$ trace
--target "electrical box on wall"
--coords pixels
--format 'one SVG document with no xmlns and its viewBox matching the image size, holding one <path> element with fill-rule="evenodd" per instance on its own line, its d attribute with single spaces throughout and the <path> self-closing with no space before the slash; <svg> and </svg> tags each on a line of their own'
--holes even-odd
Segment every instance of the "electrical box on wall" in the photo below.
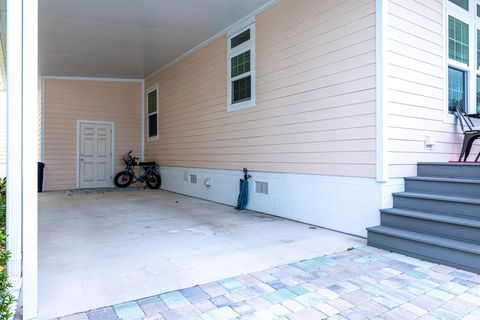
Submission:
<svg viewBox="0 0 480 320">
<path fill-rule="evenodd" d="M 210 188 L 212 186 L 212 182 L 211 178 L 206 178 L 204 182 L 204 185 L 208 188 Z"/>
<path fill-rule="evenodd" d="M 435 141 L 432 136 L 426 135 L 424 141 L 424 146 L 426 150 L 433 150 L 435 143 Z"/>
</svg>

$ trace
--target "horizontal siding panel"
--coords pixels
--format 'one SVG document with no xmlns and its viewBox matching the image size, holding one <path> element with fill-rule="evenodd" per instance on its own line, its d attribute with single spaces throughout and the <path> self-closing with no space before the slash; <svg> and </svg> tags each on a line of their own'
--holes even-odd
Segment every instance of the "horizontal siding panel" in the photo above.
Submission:
<svg viewBox="0 0 480 320">
<path fill-rule="evenodd" d="M 394 27 L 390 26 L 388 30 L 389 37 L 393 40 L 418 48 L 433 55 L 441 56 L 443 47 L 441 43 L 442 38 L 436 34 L 430 33 L 426 34 L 419 31 L 421 30 L 407 30 L 404 26 Z M 405 21 L 398 21 L 399 24 L 403 22 Z"/>
<path fill-rule="evenodd" d="M 430 31 L 442 35 L 443 31 L 443 27 L 441 22 L 443 18 L 442 11 L 440 5 L 440 10 L 436 10 L 433 3 L 424 3 L 427 1 L 403 0 L 392 0 L 389 9 L 392 15 L 408 21 L 413 24 L 429 30 Z M 419 25 L 420 21 L 422 25 Z"/>
<path fill-rule="evenodd" d="M 404 55 L 400 53 L 392 51 L 388 51 L 389 59 L 389 64 L 393 66 L 401 67 L 406 68 L 412 70 L 416 70 L 421 73 L 436 77 L 443 78 L 443 72 L 444 68 L 440 65 L 432 64 L 431 61 L 423 61 L 419 60 L 416 56 L 412 55 Z"/>
<path fill-rule="evenodd" d="M 367 176 L 375 176 L 375 75 L 375 0 L 339 1 L 298 0 L 294 1 L 282 1 L 258 15 L 256 21 L 257 103 L 255 107 L 227 113 L 226 37 L 222 37 L 146 80 L 146 88 L 159 85 L 159 102 L 160 136 L 158 141 L 146 141 L 146 156 L 164 165 L 206 168 L 237 169 L 248 165 L 249 169 L 262 171 Z"/>
<path fill-rule="evenodd" d="M 296 105 L 289 108 L 269 109 L 262 112 L 255 113 L 256 123 L 256 127 L 274 124 L 278 125 L 283 124 L 303 122 L 360 115 L 375 113 L 375 104 L 371 101 L 352 105 L 342 106 L 333 106 L 318 108 L 318 102 L 314 101 L 307 108 L 305 104 Z M 204 117 L 189 117 L 182 121 L 168 122 L 162 129 L 170 132 L 183 131 L 186 125 L 190 129 L 195 129 L 221 127 L 231 130 L 236 125 L 244 126 L 249 124 L 251 118 L 250 114 L 244 114 L 236 116 L 223 118 L 208 115 L 213 119 L 204 119 Z M 297 112 L 300 107 L 303 112 Z"/>
<path fill-rule="evenodd" d="M 266 172 L 278 172 L 282 173 L 287 172 L 299 172 L 309 174 L 322 174 L 346 176 L 371 177 L 375 175 L 375 165 L 348 164 L 350 165 L 332 163 L 326 164 L 300 163 L 269 163 L 235 162 L 229 162 L 221 161 L 213 162 L 179 161 L 163 162 L 167 166 L 203 168 L 212 169 L 236 169 L 243 168 L 247 163 L 249 168 L 255 168 L 254 170 Z"/>
<path fill-rule="evenodd" d="M 281 110 L 271 110 L 262 114 L 256 113 L 256 120 L 253 124 L 249 119 L 248 114 L 237 118 L 226 118 L 208 119 L 204 121 L 190 121 L 190 118 L 184 119 L 189 121 L 175 122 L 173 127 L 171 123 L 167 123 L 161 130 L 165 130 L 169 133 L 182 132 L 189 130 L 211 129 L 222 128 L 226 130 L 233 130 L 290 124 L 294 123 L 311 122 L 319 120 L 321 121 L 331 119 L 347 117 L 352 117 L 375 113 L 375 105 L 371 102 L 367 102 L 356 105 L 340 106 L 334 108 L 328 108 L 303 111 L 303 104 L 297 107 L 302 108 L 302 112 L 292 112 L 286 113 Z"/>
<path fill-rule="evenodd" d="M 407 56 L 415 57 L 417 60 L 436 65 L 442 68 L 443 62 L 443 47 L 438 48 L 437 46 L 433 47 L 429 47 L 424 44 L 421 45 L 409 42 L 408 39 L 398 38 L 392 37 L 395 36 L 389 33 L 388 46 L 389 50 L 393 52 Z M 387 61 L 391 61 L 390 57 Z"/>
<path fill-rule="evenodd" d="M 392 65 L 392 63 L 389 67 L 389 71 L 396 76 L 393 77 L 406 81 L 411 81 L 414 79 L 419 83 L 426 86 L 436 88 L 442 90 L 443 86 L 443 77 L 440 75 L 434 75 L 426 73 L 423 69 L 419 69 L 415 70 L 415 69 L 408 68 L 404 66 Z"/>
<path fill-rule="evenodd" d="M 407 105 L 438 110 L 444 111 L 438 106 L 445 104 L 443 102 L 443 97 L 431 97 L 420 94 L 416 94 L 406 91 L 402 88 L 389 88 L 387 96 L 388 96 L 389 102 Z"/>
<path fill-rule="evenodd" d="M 388 148 L 389 152 L 388 157 L 390 163 L 389 172 L 391 177 L 399 177 L 416 174 L 416 164 L 422 161 L 443 162 L 457 159 L 463 137 L 457 125 L 447 122 L 445 114 L 447 106 L 444 96 L 446 82 L 444 78 L 446 65 L 444 54 L 446 28 L 443 17 L 444 1 L 436 0 L 419 1 L 415 0 L 389 0 L 388 59 L 389 85 L 386 91 L 389 103 L 388 130 L 389 143 Z M 424 140 L 427 135 L 431 136 L 436 141 L 433 150 L 424 150 Z"/>
<path fill-rule="evenodd" d="M 114 171 L 118 171 L 122 165 L 122 156 L 132 148 L 138 156 L 140 150 L 141 134 L 141 84 L 130 82 L 86 81 L 62 80 L 55 80 L 47 79 L 45 83 L 45 190 L 58 190 L 74 188 L 76 182 L 77 120 L 113 121 L 115 125 L 115 138 Z"/>
<path fill-rule="evenodd" d="M 198 146 L 183 147 L 179 147 L 171 145 L 169 147 L 163 146 L 162 149 L 166 154 L 177 154 L 180 156 L 197 154 L 216 155 L 230 154 L 234 155 L 239 154 L 260 154 L 289 153 L 293 152 L 308 153 L 312 153 L 316 152 L 321 153 L 326 153 L 346 150 L 357 151 L 375 151 L 375 140 L 374 138 L 360 144 L 355 139 L 319 142 L 307 142 L 295 143 L 271 144 L 256 146 L 249 145 L 245 146 L 219 146 L 217 145 L 206 148 Z"/>
<path fill-rule="evenodd" d="M 192 117 L 196 119 L 203 120 L 224 118 L 235 119 L 242 119 L 242 121 L 251 121 L 252 118 L 257 119 L 257 114 L 267 115 L 274 110 L 278 110 L 284 108 L 293 109 L 304 111 L 310 111 L 318 109 L 333 108 L 344 105 L 350 105 L 356 102 L 360 104 L 367 101 L 375 102 L 375 88 L 366 89 L 362 88 L 353 91 L 353 83 L 349 82 L 335 85 L 332 87 L 299 94 L 281 99 L 274 99 L 262 102 L 260 108 L 250 108 L 234 112 L 225 112 L 226 106 L 226 95 L 222 98 L 223 104 L 217 105 L 216 109 L 206 110 L 199 108 L 183 110 L 178 110 L 176 115 L 169 117 L 164 114 L 161 101 L 160 104 L 161 116 L 159 121 L 164 121 L 169 123 L 173 121 L 184 121 L 184 119 Z M 163 99 L 160 93 L 160 99 Z"/>
<path fill-rule="evenodd" d="M 351 152 L 319 153 L 312 152 L 310 153 L 304 153 L 299 152 L 295 153 L 271 153 L 273 154 L 266 153 L 258 154 L 254 153 L 246 154 L 221 154 L 223 162 L 238 162 L 253 163 L 257 162 L 270 163 L 316 163 L 320 164 L 325 163 L 348 164 L 372 164 L 375 158 L 375 152 Z M 185 160 L 190 160 L 200 162 L 216 161 L 219 155 L 193 154 L 185 155 Z M 183 156 L 176 154 L 163 154 L 159 156 L 160 161 L 182 160 Z M 352 158 L 352 154 L 355 154 L 355 159 Z"/>
<path fill-rule="evenodd" d="M 367 126 L 375 126 L 375 114 L 368 114 L 355 117 L 347 117 L 330 119 L 326 119 L 322 121 L 318 121 L 273 125 L 266 127 L 257 127 L 254 122 L 248 124 L 250 128 L 245 128 L 245 126 L 239 126 L 238 129 L 233 130 L 221 128 L 210 128 L 186 131 L 186 130 L 179 134 L 173 134 L 168 131 L 162 134 L 163 139 L 186 137 L 192 137 L 200 135 L 207 137 L 222 135 L 222 137 L 227 138 L 247 136 L 269 134 L 281 134 L 305 132 L 310 132 L 324 130 L 346 129 Z"/>
<path fill-rule="evenodd" d="M 457 144 L 463 142 L 463 134 L 459 132 L 458 133 L 444 132 L 435 132 L 429 131 L 424 128 L 413 129 L 407 128 L 398 128 L 391 127 L 389 130 L 390 136 L 398 139 L 409 141 L 423 141 L 426 135 L 430 135 L 434 134 L 437 143 L 453 143 Z"/>
<path fill-rule="evenodd" d="M 403 91 L 413 93 L 411 94 L 428 96 L 434 98 L 436 97 L 439 98 L 443 97 L 443 92 L 442 88 L 434 87 L 421 83 L 422 79 L 412 79 L 406 80 L 398 78 L 392 75 L 389 80 L 389 83 L 392 87 L 399 88 Z"/>
<path fill-rule="evenodd" d="M 184 148 L 193 148 L 201 146 L 203 148 L 217 147 L 258 146 L 278 145 L 287 144 L 313 143 L 318 142 L 333 142 L 345 140 L 356 141 L 360 142 L 363 140 L 375 139 L 375 126 L 369 127 L 353 128 L 310 132 L 289 134 L 269 135 L 253 136 L 240 138 L 240 137 L 229 139 L 222 136 L 213 136 L 214 138 L 209 140 L 202 137 L 191 137 L 175 139 L 175 141 L 171 141 L 159 140 L 158 144 L 163 148 L 179 147 L 179 149 Z"/>
<path fill-rule="evenodd" d="M 392 127 L 412 129 L 420 129 L 427 130 L 430 132 L 440 132 L 438 133 L 450 132 L 451 133 L 460 132 L 459 127 L 453 124 L 449 124 L 445 123 L 441 120 L 427 119 L 423 118 L 419 118 L 411 116 L 407 117 L 406 116 L 390 115 L 390 126 Z"/>
</svg>

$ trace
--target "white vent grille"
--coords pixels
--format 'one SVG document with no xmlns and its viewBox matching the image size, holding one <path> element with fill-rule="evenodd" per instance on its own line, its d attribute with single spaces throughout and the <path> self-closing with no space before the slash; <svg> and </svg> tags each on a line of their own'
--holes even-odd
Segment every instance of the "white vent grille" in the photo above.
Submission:
<svg viewBox="0 0 480 320">
<path fill-rule="evenodd" d="M 197 175 L 195 175 L 191 174 L 190 177 L 190 183 L 195 184 L 197 183 Z"/>
<path fill-rule="evenodd" d="M 269 194 L 269 192 L 268 183 L 266 182 L 259 181 L 255 181 L 255 192 L 261 194 Z"/>
</svg>

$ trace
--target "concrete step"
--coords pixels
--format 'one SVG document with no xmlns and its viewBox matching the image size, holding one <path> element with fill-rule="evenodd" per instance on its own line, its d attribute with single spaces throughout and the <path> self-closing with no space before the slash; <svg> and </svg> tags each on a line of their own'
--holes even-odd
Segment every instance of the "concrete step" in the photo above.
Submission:
<svg viewBox="0 0 480 320">
<path fill-rule="evenodd" d="M 409 177 L 405 179 L 405 191 L 410 192 L 427 193 L 434 194 L 453 195 L 473 197 L 480 197 L 480 180 L 439 177 Z"/>
<path fill-rule="evenodd" d="M 394 208 L 405 209 L 424 212 L 431 212 L 455 216 L 459 216 L 467 218 L 480 219 L 480 198 L 458 196 L 442 195 L 422 193 L 412 192 L 393 193 L 393 204 Z"/>
<path fill-rule="evenodd" d="M 368 245 L 411 256 L 421 259 L 454 267 L 480 274 L 480 245 L 431 235 L 383 226 L 368 228 Z"/>
<path fill-rule="evenodd" d="M 385 209 L 381 210 L 381 225 L 384 226 L 433 235 L 480 244 L 480 220 L 451 216 L 429 212 L 423 212 L 394 208 L 390 209 Z"/>
<path fill-rule="evenodd" d="M 422 163 L 418 163 L 417 168 L 417 176 L 428 177 L 444 177 L 466 179 L 480 179 L 480 163 L 433 163 L 426 162 Z"/>
</svg>

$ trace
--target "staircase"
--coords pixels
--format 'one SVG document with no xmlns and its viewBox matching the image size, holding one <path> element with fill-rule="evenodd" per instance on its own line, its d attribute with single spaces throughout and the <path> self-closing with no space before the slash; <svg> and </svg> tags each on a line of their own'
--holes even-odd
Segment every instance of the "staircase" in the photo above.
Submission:
<svg viewBox="0 0 480 320">
<path fill-rule="evenodd" d="M 474 272 L 480 274 L 480 164 L 454 163 L 418 163 L 418 177 L 405 178 L 405 192 L 393 193 L 393 208 L 380 210 L 381 214 L 381 226 L 367 228 L 369 245 L 380 248 Z"/>
</svg>

